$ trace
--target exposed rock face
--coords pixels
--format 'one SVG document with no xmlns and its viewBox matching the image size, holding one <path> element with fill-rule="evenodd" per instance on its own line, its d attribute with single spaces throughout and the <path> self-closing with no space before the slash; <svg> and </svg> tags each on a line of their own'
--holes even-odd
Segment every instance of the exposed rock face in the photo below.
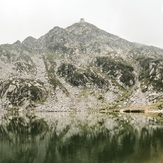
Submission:
<svg viewBox="0 0 163 163">
<path fill-rule="evenodd" d="M 59 111 L 63 111 L 75 109 L 79 109 L 83 110 L 109 107 L 107 108 L 133 106 L 138 106 L 152 103 L 163 100 L 163 50 L 155 47 L 133 43 L 99 29 L 95 26 L 84 21 L 82 21 L 64 29 L 56 27 L 51 30 L 46 34 L 38 39 L 31 37 L 26 38 L 22 43 L 18 41 L 13 44 L 0 45 L 0 82 L 1 98 L 0 102 L 3 107 L 7 109 L 12 107 L 27 108 L 35 106 L 37 110 Z"/>
<path fill-rule="evenodd" d="M 34 107 L 36 103 L 45 101 L 47 97 L 47 93 L 43 83 L 39 81 L 35 81 L 28 79 L 23 79 L 18 78 L 14 79 L 8 80 L 1 82 L 0 90 L 1 94 L 2 102 L 4 102 L 4 105 L 7 105 L 7 107 L 12 109 L 13 107 L 15 108 L 20 107 L 25 108 Z"/>
</svg>

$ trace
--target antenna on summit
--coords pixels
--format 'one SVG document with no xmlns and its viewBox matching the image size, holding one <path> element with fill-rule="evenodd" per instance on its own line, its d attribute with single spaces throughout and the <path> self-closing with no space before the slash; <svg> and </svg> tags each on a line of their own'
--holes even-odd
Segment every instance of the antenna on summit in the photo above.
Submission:
<svg viewBox="0 0 163 163">
<path fill-rule="evenodd" d="M 80 21 L 80 23 L 84 23 L 85 22 L 84 18 L 81 18 Z"/>
</svg>

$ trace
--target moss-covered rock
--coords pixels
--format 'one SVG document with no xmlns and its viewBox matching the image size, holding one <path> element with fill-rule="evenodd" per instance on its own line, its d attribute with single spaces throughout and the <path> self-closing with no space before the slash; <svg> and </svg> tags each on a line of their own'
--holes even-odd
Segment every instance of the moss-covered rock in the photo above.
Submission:
<svg viewBox="0 0 163 163">
<path fill-rule="evenodd" d="M 100 88 L 102 88 L 108 85 L 108 81 L 104 79 L 98 75 L 94 72 L 94 73 L 92 72 L 88 69 L 85 70 L 77 68 L 73 65 L 69 63 L 62 63 L 58 69 L 57 73 L 62 77 L 64 77 L 66 81 L 73 85 L 74 86 L 82 86 L 86 87 L 88 84 L 91 85 L 95 85 L 99 87 Z"/>
<path fill-rule="evenodd" d="M 47 93 L 46 88 L 45 88 L 43 83 L 39 81 L 36 81 L 28 79 L 22 79 L 18 78 L 18 79 L 7 80 L 0 83 L 0 89 L 1 95 L 0 95 L 2 99 L 6 99 L 8 106 L 17 107 L 24 106 L 24 104 L 27 109 L 27 107 L 31 107 L 33 106 L 37 103 L 45 100 L 47 96 Z"/>
<path fill-rule="evenodd" d="M 141 81 L 142 85 L 142 91 L 145 92 L 148 90 L 148 86 L 152 85 L 153 86 L 155 90 L 160 91 L 162 91 L 163 89 L 163 59 L 157 59 L 146 57 L 141 56 L 143 57 L 138 57 L 137 60 L 141 68 L 139 79 Z"/>
<path fill-rule="evenodd" d="M 134 69 L 131 65 L 127 64 L 126 62 L 122 60 L 118 60 L 118 61 L 111 59 L 113 58 L 105 57 L 96 57 L 95 65 L 99 67 L 101 67 L 103 73 L 105 73 L 109 76 L 115 79 L 120 76 L 120 81 L 125 84 L 125 85 L 130 87 L 131 86 L 135 84 L 135 77 L 133 73 Z"/>
</svg>

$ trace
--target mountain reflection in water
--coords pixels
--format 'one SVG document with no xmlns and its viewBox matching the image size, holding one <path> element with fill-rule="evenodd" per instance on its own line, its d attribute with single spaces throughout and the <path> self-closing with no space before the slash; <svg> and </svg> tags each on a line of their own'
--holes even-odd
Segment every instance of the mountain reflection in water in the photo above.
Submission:
<svg viewBox="0 0 163 163">
<path fill-rule="evenodd" d="M 4 114 L 0 113 L 0 162 L 5 163 L 59 163 L 99 163 L 107 162 L 112 163 L 161 163 L 163 159 L 162 152 L 163 154 L 163 122 L 157 119 L 138 115 L 112 114 L 90 113 L 84 113 L 39 113 L 22 115 L 18 113 L 12 114 Z"/>
</svg>

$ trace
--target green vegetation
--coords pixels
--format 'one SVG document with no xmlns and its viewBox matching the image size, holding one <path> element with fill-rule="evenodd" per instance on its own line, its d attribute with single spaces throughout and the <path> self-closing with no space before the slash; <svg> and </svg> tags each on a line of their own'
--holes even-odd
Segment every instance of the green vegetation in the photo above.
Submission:
<svg viewBox="0 0 163 163">
<path fill-rule="evenodd" d="M 43 58 L 45 66 L 46 69 L 48 73 L 53 73 L 54 75 L 56 64 L 56 62 L 54 60 L 54 55 L 49 54 L 45 57 L 44 55 Z"/>
<path fill-rule="evenodd" d="M 15 79 L 6 81 L 1 83 L 0 92 L 1 90 L 1 99 L 4 95 L 10 102 L 11 105 L 16 107 L 21 106 L 28 101 L 29 103 L 29 107 L 33 106 L 33 103 L 35 103 L 43 101 L 46 99 L 47 95 L 46 89 L 44 87 L 43 83 L 41 82 L 28 79 L 22 79 L 18 78 L 20 79 Z"/>
<path fill-rule="evenodd" d="M 141 85 L 143 93 L 144 91 L 145 93 L 148 89 L 148 86 L 151 85 L 153 86 L 155 90 L 159 90 L 157 91 L 163 90 L 163 64 L 162 66 L 163 59 L 156 59 L 144 57 L 138 57 L 137 60 L 139 63 L 141 67 L 141 71 L 140 73 L 139 80 L 141 81 L 142 85 Z M 145 89 L 143 85 L 145 84 Z"/>
<path fill-rule="evenodd" d="M 30 73 L 35 72 L 36 72 L 36 67 L 33 65 L 25 62 L 19 61 L 21 62 L 17 62 L 14 64 L 16 68 L 15 67 L 16 71 L 21 72 L 32 72 Z"/>
<path fill-rule="evenodd" d="M 55 91 L 57 86 L 59 86 L 60 89 L 68 96 L 70 95 L 68 91 L 57 78 L 55 74 L 55 68 L 56 64 L 53 58 L 52 60 L 52 57 L 54 56 L 48 55 L 47 59 L 44 55 L 43 58 L 45 66 L 48 76 L 49 83 L 53 86 L 54 91 Z"/>
<path fill-rule="evenodd" d="M 93 85 L 97 85 L 99 88 L 103 88 L 103 87 L 108 85 L 108 82 L 104 79 L 96 74 L 87 69 L 85 70 L 81 70 L 78 68 L 77 68 L 73 65 L 69 63 L 62 63 L 58 69 L 57 73 L 62 77 L 65 77 L 65 80 L 74 86 L 82 86 L 86 87 L 87 84 Z"/>
<path fill-rule="evenodd" d="M 107 74 L 107 75 L 112 77 L 115 78 L 117 77 L 119 72 L 120 72 L 121 75 L 120 80 L 123 83 L 127 86 L 129 86 L 129 87 L 135 84 L 135 77 L 133 73 L 134 68 L 130 65 L 125 62 L 126 61 L 120 60 L 116 61 L 108 57 L 96 57 L 95 65 L 102 68 L 102 71 Z"/>
<path fill-rule="evenodd" d="M 67 82 L 71 83 L 73 86 L 77 86 L 82 85 L 80 86 L 85 86 L 85 85 L 87 81 L 87 79 L 85 79 L 83 74 L 79 73 L 74 65 L 70 64 L 63 63 L 58 69 L 58 72 L 57 72 L 61 77 L 65 77 Z"/>
<path fill-rule="evenodd" d="M 56 45 L 52 45 L 48 47 L 50 51 L 54 52 L 52 53 L 56 52 L 60 52 L 62 55 L 62 53 L 65 54 L 71 54 L 75 51 L 71 48 L 69 48 L 63 45 L 57 44 Z"/>
<path fill-rule="evenodd" d="M 163 103 L 159 105 L 158 104 L 158 109 L 161 110 L 163 109 Z"/>
</svg>

